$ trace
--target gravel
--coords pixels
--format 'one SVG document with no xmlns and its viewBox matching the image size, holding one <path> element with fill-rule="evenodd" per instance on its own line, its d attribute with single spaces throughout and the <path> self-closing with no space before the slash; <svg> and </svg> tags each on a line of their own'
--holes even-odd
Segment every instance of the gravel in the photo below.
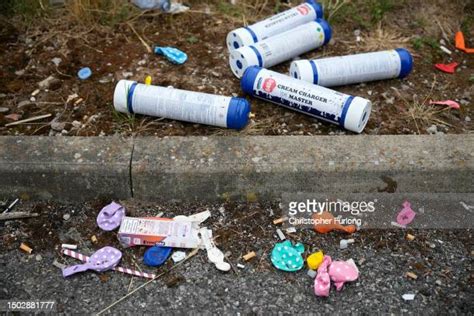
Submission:
<svg viewBox="0 0 474 316">
<path fill-rule="evenodd" d="M 473 254 L 471 253 L 472 235 L 471 230 L 409 230 L 416 238 L 412 241 L 405 240 L 406 231 L 400 229 L 360 231 L 350 236 L 357 241 L 345 250 L 339 249 L 339 240 L 347 236 L 335 233 L 317 235 L 312 231 L 298 231 L 287 238 L 305 244 L 307 254 L 321 249 L 335 260 L 354 259 L 360 270 L 360 278 L 356 281 L 345 285 L 340 293 L 332 286 L 329 298 L 316 298 L 312 289 L 313 280 L 307 274 L 306 268 L 294 273 L 281 272 L 272 267 L 268 257 L 272 247 L 278 240 L 271 228 L 275 229 L 268 216 L 269 210 L 279 208 L 275 205 L 241 204 L 225 205 L 225 213 L 218 212 L 222 205 L 152 205 L 138 201 L 126 201 L 127 212 L 132 216 L 152 215 L 162 211 L 169 217 L 179 214 L 187 215 L 209 209 L 213 215 L 204 224 L 214 230 L 218 245 L 224 252 L 231 251 L 229 259 L 235 269 L 228 273 L 219 272 L 207 260 L 206 253 L 202 251 L 169 273 L 142 288 L 109 310 L 110 313 L 132 314 L 141 313 L 153 314 L 169 312 L 182 313 L 196 312 L 229 313 L 373 313 L 448 314 L 472 313 L 474 309 L 471 275 Z M 58 266 L 77 264 L 77 260 L 60 255 L 58 246 L 62 243 L 77 243 L 79 252 L 89 254 L 105 245 L 118 246 L 115 232 L 101 232 L 95 225 L 95 215 L 105 203 L 95 201 L 84 205 L 50 204 L 32 202 L 18 206 L 15 211 L 35 211 L 43 215 L 35 219 L 9 222 L 0 229 L 1 238 L 0 255 L 0 299 L 24 299 L 57 300 L 57 312 L 81 314 L 97 313 L 142 284 L 145 280 L 110 271 L 104 273 L 86 272 L 64 279 Z M 142 264 L 141 257 L 144 249 L 136 247 L 127 249 L 119 248 L 125 253 L 121 265 L 133 268 L 135 264 L 145 271 L 153 271 Z M 252 249 L 257 252 L 257 257 L 245 263 L 238 258 Z M 34 252 L 30 255 L 17 249 L 20 242 L 28 242 L 32 247 Z M 155 273 L 166 271 L 174 264 L 170 258 L 164 267 L 158 268 Z M 74 220 L 64 222 L 62 216 L 74 210 Z M 415 294 L 414 301 L 403 300 L 403 294 Z M 419 277 L 415 280 L 408 279 L 405 272 L 413 272 Z M 97 235 L 99 244 L 92 244 L 89 237 L 93 234 Z M 235 267 L 241 263 L 246 264 L 242 270 Z"/>
</svg>

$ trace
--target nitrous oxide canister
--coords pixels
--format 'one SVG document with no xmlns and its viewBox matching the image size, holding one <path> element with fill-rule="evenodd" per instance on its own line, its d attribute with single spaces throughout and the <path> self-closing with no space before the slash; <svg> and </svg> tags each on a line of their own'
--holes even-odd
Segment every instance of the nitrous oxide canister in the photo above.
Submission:
<svg viewBox="0 0 474 316">
<path fill-rule="evenodd" d="M 245 72 L 241 80 L 241 86 L 244 92 L 264 100 L 281 105 L 288 108 L 311 116 L 340 126 L 346 129 L 357 133 L 361 133 L 366 125 L 371 112 L 371 101 L 360 97 L 355 97 L 335 91 L 303 81 L 259 67 L 254 66 L 248 68 Z"/>
<path fill-rule="evenodd" d="M 413 59 L 410 53 L 406 49 L 398 48 L 397 49 L 384 51 L 336 57 L 332 57 L 313 60 L 301 60 L 293 61 L 290 67 L 290 76 L 299 79 L 326 87 L 338 86 L 378 80 L 397 78 L 404 78 L 412 71 L 413 65 Z"/>
<path fill-rule="evenodd" d="M 114 93 L 114 106 L 117 111 L 125 113 L 147 115 L 183 121 L 210 125 L 235 129 L 242 129 L 247 125 L 250 113 L 250 104 L 246 99 L 242 98 L 228 97 L 157 86 L 141 84 L 133 81 L 125 80 L 120 80 L 117 84 Z"/>
<path fill-rule="evenodd" d="M 231 52 L 229 59 L 230 66 L 234 74 L 240 79 L 245 71 L 249 66 L 257 66 L 267 68 L 293 58 L 328 43 L 331 37 L 331 29 L 328 23 L 322 19 L 317 19 L 317 21 L 312 21 L 285 32 L 249 46 L 245 46 Z"/>
<path fill-rule="evenodd" d="M 275 35 L 279 34 L 306 23 L 323 17 L 323 10 L 322 5 L 313 0 L 309 0 L 297 6 L 249 26 L 236 29 L 230 32 L 227 36 L 227 44 L 229 51 L 253 44 Z"/>
</svg>

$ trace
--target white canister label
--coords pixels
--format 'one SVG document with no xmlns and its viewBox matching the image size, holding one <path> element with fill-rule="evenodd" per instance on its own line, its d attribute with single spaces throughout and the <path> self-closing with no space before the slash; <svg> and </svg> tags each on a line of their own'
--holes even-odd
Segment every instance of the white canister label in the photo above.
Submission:
<svg viewBox="0 0 474 316">
<path fill-rule="evenodd" d="M 397 77 L 400 73 L 401 65 L 399 54 L 394 50 L 370 53 L 338 57 L 333 57 L 316 60 L 314 60 L 318 76 L 318 84 L 325 86 L 337 86 L 357 82 L 363 82 L 393 78 Z"/>
<path fill-rule="evenodd" d="M 324 31 L 320 24 L 316 22 L 310 22 L 282 34 L 269 38 L 263 42 L 259 42 L 250 47 L 255 48 L 258 52 L 262 61 L 261 67 L 270 67 L 321 46 L 324 44 Z"/>
<path fill-rule="evenodd" d="M 129 111 L 133 113 L 167 118 L 171 119 L 217 126 L 223 127 L 227 127 L 227 115 L 229 104 L 232 98 L 228 97 L 195 92 L 149 85 L 137 84 L 129 89 Z"/>
<path fill-rule="evenodd" d="M 302 81 L 264 69 L 262 69 L 255 79 L 253 89 L 256 96 L 306 114 L 343 126 L 347 110 L 353 97 L 349 95 L 344 94 L 319 86 Z"/>
<path fill-rule="evenodd" d="M 317 18 L 317 14 L 313 7 L 305 3 L 296 7 L 283 12 L 279 14 L 273 16 L 263 21 L 257 23 L 248 27 L 255 35 L 258 42 L 267 38 L 294 28 L 298 26 L 308 22 L 313 21 Z"/>
</svg>

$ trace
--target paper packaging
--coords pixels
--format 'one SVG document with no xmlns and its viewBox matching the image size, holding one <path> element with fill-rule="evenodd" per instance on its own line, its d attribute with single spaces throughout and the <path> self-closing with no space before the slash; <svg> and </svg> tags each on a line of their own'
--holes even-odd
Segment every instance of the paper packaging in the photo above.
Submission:
<svg viewBox="0 0 474 316">
<path fill-rule="evenodd" d="M 164 218 L 146 218 L 124 217 L 121 224 L 118 234 L 119 239 L 122 244 L 129 247 L 139 245 L 144 245 L 148 246 L 159 245 L 168 247 L 183 248 L 196 248 L 200 246 L 200 240 L 198 236 L 198 231 L 192 227 L 192 222 L 176 221 Z"/>
</svg>

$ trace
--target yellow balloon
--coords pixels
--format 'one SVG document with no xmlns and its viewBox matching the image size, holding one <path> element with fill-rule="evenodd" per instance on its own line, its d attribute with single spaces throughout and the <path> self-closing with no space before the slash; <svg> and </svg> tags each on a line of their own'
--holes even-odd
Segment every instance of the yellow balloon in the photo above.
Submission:
<svg viewBox="0 0 474 316">
<path fill-rule="evenodd" d="M 317 251 L 319 252 L 314 253 L 307 257 L 307 263 L 309 268 L 313 270 L 317 270 L 317 269 L 323 261 L 324 255 L 322 251 Z"/>
<path fill-rule="evenodd" d="M 152 77 L 151 76 L 147 76 L 145 79 L 145 84 L 147 85 L 151 85 L 152 81 Z"/>
</svg>

